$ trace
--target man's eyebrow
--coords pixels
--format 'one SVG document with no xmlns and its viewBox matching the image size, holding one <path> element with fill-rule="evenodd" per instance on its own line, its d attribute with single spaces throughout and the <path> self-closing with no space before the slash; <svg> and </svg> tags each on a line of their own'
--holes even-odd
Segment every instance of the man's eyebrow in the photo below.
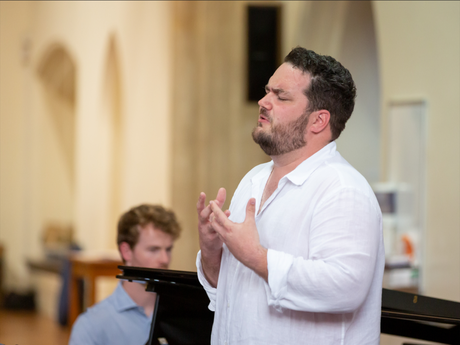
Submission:
<svg viewBox="0 0 460 345">
<path fill-rule="evenodd" d="M 283 89 L 279 88 L 270 88 L 269 85 L 266 85 L 265 88 L 266 91 L 271 91 L 276 94 L 283 94 L 288 95 L 291 94 L 287 91 Z"/>
<path fill-rule="evenodd" d="M 148 247 L 148 248 L 153 249 L 159 249 L 164 248 L 160 245 L 151 245 L 149 246 Z M 164 249 L 168 250 L 172 249 L 174 245 L 172 245 L 167 247 Z"/>
</svg>

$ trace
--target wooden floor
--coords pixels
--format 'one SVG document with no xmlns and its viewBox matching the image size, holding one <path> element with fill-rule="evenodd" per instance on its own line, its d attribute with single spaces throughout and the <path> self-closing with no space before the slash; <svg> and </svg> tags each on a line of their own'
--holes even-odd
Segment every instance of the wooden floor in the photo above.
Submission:
<svg viewBox="0 0 460 345">
<path fill-rule="evenodd" d="M 11 311 L 0 309 L 0 345 L 67 345 L 69 340 L 70 332 L 69 327 L 63 327 L 53 320 L 47 317 L 38 315 L 34 312 L 18 311 Z M 418 340 L 382 335 L 381 338 L 381 345 L 400 345 L 404 343 L 429 344 L 437 344 Z"/>
<path fill-rule="evenodd" d="M 63 327 L 53 320 L 47 317 L 39 315 L 34 312 L 24 311 L 13 311 L 0 309 L 0 344 L 5 345 L 67 345 L 69 340 L 70 332 L 69 327 Z"/>
</svg>

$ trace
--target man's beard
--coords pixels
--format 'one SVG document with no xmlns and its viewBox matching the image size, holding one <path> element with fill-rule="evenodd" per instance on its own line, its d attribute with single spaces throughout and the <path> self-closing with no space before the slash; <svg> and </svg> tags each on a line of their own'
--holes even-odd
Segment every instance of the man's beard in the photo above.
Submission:
<svg viewBox="0 0 460 345">
<path fill-rule="evenodd" d="M 268 156 L 275 156 L 285 154 L 305 146 L 306 142 L 304 136 L 309 117 L 311 112 L 305 111 L 299 118 L 288 123 L 284 124 L 273 125 L 271 118 L 269 118 L 271 124 L 271 128 L 264 130 L 260 124 L 252 130 L 252 135 L 253 139 Z M 267 111 L 263 108 L 261 108 L 261 114 L 268 118 Z"/>
</svg>

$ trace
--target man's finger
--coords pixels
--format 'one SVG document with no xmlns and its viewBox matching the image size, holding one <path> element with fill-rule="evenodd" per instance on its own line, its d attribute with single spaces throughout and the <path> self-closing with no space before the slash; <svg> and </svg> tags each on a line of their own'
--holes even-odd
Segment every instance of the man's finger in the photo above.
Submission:
<svg viewBox="0 0 460 345">
<path fill-rule="evenodd" d="M 211 201 L 209 206 L 207 207 L 210 207 L 212 214 L 209 221 L 212 228 L 219 236 L 220 240 L 224 240 L 224 236 L 226 231 L 221 217 L 219 217 L 223 214 L 225 215 L 222 211 L 218 206 L 215 201 Z M 217 212 L 212 212 L 212 208 L 213 206 L 216 211 Z M 225 220 L 227 220 L 226 217 Z"/>
<path fill-rule="evenodd" d="M 205 201 L 206 197 L 205 193 L 201 192 L 199 196 L 199 198 L 197 204 L 197 209 L 198 213 L 202 213 L 201 212 L 205 206 Z"/>
<path fill-rule="evenodd" d="M 246 211 L 246 216 L 245 221 L 250 220 L 256 221 L 255 220 L 255 198 L 250 198 L 247 204 Z"/>
<path fill-rule="evenodd" d="M 209 205 L 200 211 L 199 216 L 201 219 L 202 220 L 208 220 L 209 216 L 211 215 L 212 211 Z"/>
<path fill-rule="evenodd" d="M 222 207 L 225 202 L 226 198 L 226 192 L 225 188 L 220 188 L 218 191 L 216 198 L 216 200 L 218 204 L 219 207 Z"/>
<path fill-rule="evenodd" d="M 197 204 L 197 211 L 199 218 L 200 222 L 202 222 L 207 221 L 212 212 L 209 206 L 209 205 L 205 207 L 205 201 L 206 197 L 205 193 L 201 192 Z"/>
<path fill-rule="evenodd" d="M 214 222 L 216 222 L 220 225 L 225 226 L 225 224 L 228 220 L 227 216 L 226 215 L 220 208 L 215 201 L 211 201 L 209 205 L 209 206 L 211 210 L 214 214 Z"/>
</svg>

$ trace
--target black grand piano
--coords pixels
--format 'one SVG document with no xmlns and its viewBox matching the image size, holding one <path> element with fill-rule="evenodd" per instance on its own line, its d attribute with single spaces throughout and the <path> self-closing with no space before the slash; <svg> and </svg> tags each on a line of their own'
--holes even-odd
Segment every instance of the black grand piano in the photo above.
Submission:
<svg viewBox="0 0 460 345">
<path fill-rule="evenodd" d="M 146 282 L 146 290 L 157 293 L 157 301 L 152 321 L 149 339 L 146 345 L 161 344 L 177 345 L 196 344 L 209 344 L 214 314 L 208 308 L 209 300 L 204 290 L 201 286 L 195 272 L 142 268 L 138 267 L 118 266 L 122 273 L 116 277 L 125 280 Z M 382 304 L 381 333 L 445 344 L 455 344 L 460 345 L 460 303 L 387 289 L 383 289 Z"/>
</svg>

